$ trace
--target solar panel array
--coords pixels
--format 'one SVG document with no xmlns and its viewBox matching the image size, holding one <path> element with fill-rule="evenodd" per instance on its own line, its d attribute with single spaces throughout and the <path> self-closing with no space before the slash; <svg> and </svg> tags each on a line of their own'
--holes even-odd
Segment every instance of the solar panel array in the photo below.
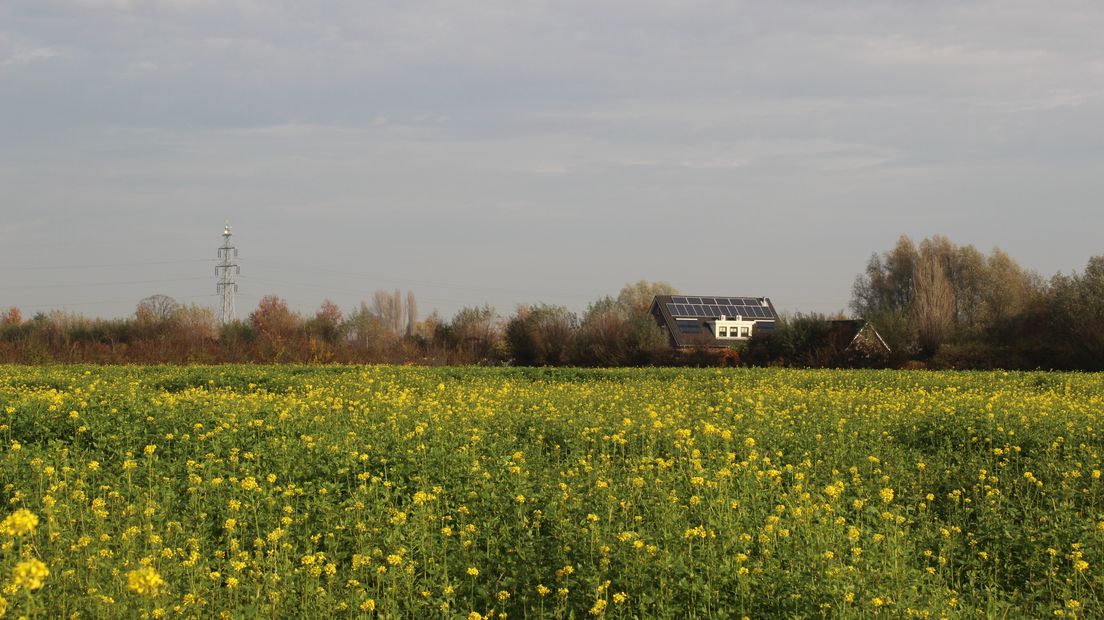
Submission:
<svg viewBox="0 0 1104 620">
<path fill-rule="evenodd" d="M 755 298 L 727 297 L 698 297 L 674 296 L 670 303 L 666 303 L 666 308 L 672 316 L 679 317 L 718 318 L 723 315 L 730 318 L 738 316 L 750 319 L 771 319 L 775 318 L 769 306 L 764 306 L 760 300 Z"/>
<path fill-rule="evenodd" d="M 680 332 L 686 334 L 697 334 L 702 332 L 702 328 L 700 324 L 696 322 L 683 321 L 679 321 L 677 325 Z"/>
</svg>

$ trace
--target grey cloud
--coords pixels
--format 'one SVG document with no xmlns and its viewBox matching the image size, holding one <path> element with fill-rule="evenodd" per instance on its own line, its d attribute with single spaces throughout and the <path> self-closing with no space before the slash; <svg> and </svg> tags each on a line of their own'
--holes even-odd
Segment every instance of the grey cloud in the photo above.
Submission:
<svg viewBox="0 0 1104 620">
<path fill-rule="evenodd" d="M 310 307 L 332 287 L 346 307 L 359 299 L 350 289 L 390 288 L 400 282 L 451 282 L 453 287 L 422 287 L 447 315 L 462 303 L 494 302 L 502 308 L 546 297 L 576 306 L 638 278 L 668 279 L 683 289 L 769 295 L 791 310 L 836 310 L 846 305 L 850 283 L 870 252 L 890 246 L 898 234 L 947 234 L 962 243 L 1002 247 L 1042 273 L 1079 268 L 1098 248 L 1101 147 L 1104 142 L 1104 8 L 1093 2 L 968 2 L 517 2 L 284 2 L 185 0 L 15 0 L 0 5 L 0 180 L 5 190 L 0 262 L 19 265 L 45 246 L 56 264 L 212 254 L 224 216 L 236 223 L 254 274 L 285 282 L 275 290 Z M 383 279 L 322 281 L 263 267 L 302 252 L 302 261 L 335 271 L 354 265 Z M 13 298 L 2 289 L 24 281 L 5 273 L 0 276 L 0 304 L 64 303 L 65 290 Z M 94 307 L 109 315 L 130 311 L 122 304 Z M 153 291 L 124 289 L 137 299 Z"/>
</svg>

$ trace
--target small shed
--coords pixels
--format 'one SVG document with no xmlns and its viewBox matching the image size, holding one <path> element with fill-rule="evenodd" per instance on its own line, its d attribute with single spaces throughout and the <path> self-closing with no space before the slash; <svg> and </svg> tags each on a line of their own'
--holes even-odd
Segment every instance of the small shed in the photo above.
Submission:
<svg viewBox="0 0 1104 620">
<path fill-rule="evenodd" d="M 839 319 L 829 321 L 828 344 L 831 349 L 840 353 L 849 365 L 858 365 L 863 362 L 874 363 L 882 361 L 888 358 L 892 351 L 889 346 L 871 323 L 858 319 Z"/>
</svg>

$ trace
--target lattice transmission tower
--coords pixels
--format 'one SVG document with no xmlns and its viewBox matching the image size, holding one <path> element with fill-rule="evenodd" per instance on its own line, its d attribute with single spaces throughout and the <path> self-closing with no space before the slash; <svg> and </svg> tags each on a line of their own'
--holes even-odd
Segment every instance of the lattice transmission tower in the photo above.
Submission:
<svg viewBox="0 0 1104 620">
<path fill-rule="evenodd" d="M 232 245 L 230 240 L 232 235 L 231 228 L 227 221 L 222 235 L 224 240 L 223 245 L 218 249 L 219 263 L 216 267 L 216 274 L 218 278 L 217 290 L 221 297 L 221 308 L 219 318 L 220 324 L 224 325 L 235 320 L 235 294 L 238 286 L 234 280 L 234 276 L 240 273 L 240 268 L 235 261 L 238 255 L 237 249 Z"/>
</svg>

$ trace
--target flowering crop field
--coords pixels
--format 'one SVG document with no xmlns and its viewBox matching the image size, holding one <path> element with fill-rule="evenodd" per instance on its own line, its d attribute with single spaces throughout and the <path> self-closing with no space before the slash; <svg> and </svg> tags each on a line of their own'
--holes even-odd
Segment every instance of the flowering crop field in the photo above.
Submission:
<svg viewBox="0 0 1104 620">
<path fill-rule="evenodd" d="M 0 615 L 51 618 L 157 617 L 618 618 L 1104 616 L 1104 376 L 1088 374 L 670 369 L 576 370 L 380 367 L 5 367 L 0 372 Z"/>
</svg>

